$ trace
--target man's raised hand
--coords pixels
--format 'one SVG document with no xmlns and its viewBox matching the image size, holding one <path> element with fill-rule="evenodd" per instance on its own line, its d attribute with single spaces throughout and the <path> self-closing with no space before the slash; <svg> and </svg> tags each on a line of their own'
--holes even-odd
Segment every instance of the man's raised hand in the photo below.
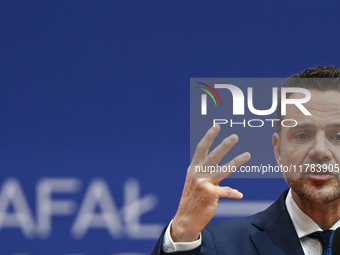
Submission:
<svg viewBox="0 0 340 255">
<path fill-rule="evenodd" d="M 200 166 L 204 167 L 211 166 L 216 166 L 221 161 L 223 157 L 238 141 L 238 137 L 234 134 L 224 139 L 214 150 L 209 153 L 209 149 L 221 128 L 217 125 L 209 129 L 197 146 L 192 162 L 187 171 L 185 183 L 178 209 L 171 226 L 171 235 L 174 242 L 190 242 L 198 239 L 200 233 L 212 218 L 215 212 L 220 197 L 240 199 L 244 196 L 237 190 L 226 186 L 222 187 L 218 185 L 223 179 L 229 176 L 231 172 L 211 174 L 212 178 L 194 178 L 190 177 L 190 169 L 194 166 Z M 250 153 L 246 152 L 229 161 L 225 166 L 232 166 L 237 168 L 249 161 L 250 157 Z"/>
</svg>

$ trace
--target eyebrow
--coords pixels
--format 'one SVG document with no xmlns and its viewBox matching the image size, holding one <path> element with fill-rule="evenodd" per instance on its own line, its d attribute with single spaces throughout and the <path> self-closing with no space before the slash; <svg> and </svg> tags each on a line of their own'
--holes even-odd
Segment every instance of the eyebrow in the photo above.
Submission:
<svg viewBox="0 0 340 255">
<path fill-rule="evenodd" d="M 304 128 L 312 126 L 316 126 L 314 124 L 304 123 L 302 124 L 298 124 L 293 128 Z"/>
<path fill-rule="evenodd" d="M 316 124 L 308 123 L 301 123 L 303 124 L 298 124 L 294 127 L 292 128 L 301 128 L 314 127 L 315 125 Z M 340 127 L 340 123 L 334 123 L 328 126 L 337 127 L 335 128 Z"/>
</svg>

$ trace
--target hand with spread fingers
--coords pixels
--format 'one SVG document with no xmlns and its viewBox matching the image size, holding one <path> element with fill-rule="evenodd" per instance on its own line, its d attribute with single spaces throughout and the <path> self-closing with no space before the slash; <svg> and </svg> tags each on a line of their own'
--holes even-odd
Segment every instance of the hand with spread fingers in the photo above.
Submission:
<svg viewBox="0 0 340 255">
<path fill-rule="evenodd" d="M 228 198 L 241 199 L 244 195 L 237 190 L 227 187 L 219 186 L 219 183 L 225 178 L 229 176 L 231 172 L 227 172 L 214 176 L 211 178 L 192 178 L 190 175 L 190 168 L 197 166 L 216 166 L 228 152 L 238 141 L 237 135 L 233 134 L 226 138 L 213 150 L 209 154 L 209 149 L 221 128 L 217 125 L 209 129 L 197 146 L 192 162 L 187 171 L 185 183 L 178 209 L 171 226 L 171 236 L 174 242 L 189 242 L 197 240 L 201 231 L 208 223 L 212 218 L 216 210 L 219 198 L 223 197 Z M 233 166 L 237 168 L 249 161 L 250 157 L 249 153 L 245 152 L 227 163 L 226 166 Z"/>
</svg>

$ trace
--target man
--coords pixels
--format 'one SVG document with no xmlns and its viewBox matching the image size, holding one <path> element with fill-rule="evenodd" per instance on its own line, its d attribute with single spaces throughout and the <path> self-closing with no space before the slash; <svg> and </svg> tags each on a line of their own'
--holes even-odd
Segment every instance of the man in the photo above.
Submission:
<svg viewBox="0 0 340 255">
<path fill-rule="evenodd" d="M 289 173 L 284 173 L 284 177 L 290 188 L 282 193 L 279 199 L 267 209 L 262 212 L 246 218 L 223 222 L 212 226 L 205 227 L 213 216 L 216 209 L 219 198 L 224 197 L 228 198 L 241 199 L 243 195 L 238 191 L 229 187 L 222 187 L 218 185 L 223 178 L 191 178 L 189 166 L 183 192 L 176 215 L 171 223 L 162 234 L 152 254 L 163 254 L 167 252 L 175 252 L 179 254 L 241 254 L 249 255 L 253 254 L 268 255 L 278 254 L 301 255 L 305 254 L 310 255 L 330 254 L 329 244 L 334 230 L 340 226 L 340 183 L 339 179 L 340 149 L 340 78 L 340 69 L 332 66 L 309 69 L 291 77 L 296 79 L 289 79 L 285 86 L 307 88 L 311 94 L 311 99 L 303 105 L 312 115 L 306 115 L 294 105 L 287 105 L 287 115 L 281 116 L 279 107 L 278 112 L 278 118 L 293 119 L 297 121 L 298 125 L 289 127 L 278 127 L 278 132 L 273 135 L 273 144 L 275 157 L 278 165 L 288 166 L 293 165 L 302 170 Z M 209 130 L 197 146 L 191 165 L 199 165 L 206 166 L 218 164 L 226 153 L 237 143 L 238 137 L 234 134 L 224 139 L 221 144 L 209 153 L 210 146 L 219 133 L 220 127 L 216 126 Z M 229 161 L 228 165 L 239 167 L 250 159 L 250 154 L 246 152 Z M 289 98 L 300 98 L 305 97 L 298 93 L 292 93 Z M 312 80 L 304 78 L 331 78 L 333 79 Z"/>
</svg>

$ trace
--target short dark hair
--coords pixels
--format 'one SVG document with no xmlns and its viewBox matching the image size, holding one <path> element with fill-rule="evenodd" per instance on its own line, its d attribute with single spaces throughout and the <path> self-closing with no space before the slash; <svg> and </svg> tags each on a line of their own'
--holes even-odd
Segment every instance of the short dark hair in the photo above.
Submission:
<svg viewBox="0 0 340 255">
<path fill-rule="evenodd" d="M 310 68 L 297 74 L 290 76 L 282 87 L 298 87 L 308 89 L 313 89 L 321 91 L 340 91 L 340 68 L 331 65 L 326 67 L 323 66 L 314 68 Z M 277 132 L 281 135 L 281 121 L 283 120 L 283 116 L 281 114 L 281 93 L 279 93 L 278 103 L 277 108 L 277 117 L 280 121 L 277 124 Z M 291 96 L 287 93 L 287 97 Z"/>
</svg>

